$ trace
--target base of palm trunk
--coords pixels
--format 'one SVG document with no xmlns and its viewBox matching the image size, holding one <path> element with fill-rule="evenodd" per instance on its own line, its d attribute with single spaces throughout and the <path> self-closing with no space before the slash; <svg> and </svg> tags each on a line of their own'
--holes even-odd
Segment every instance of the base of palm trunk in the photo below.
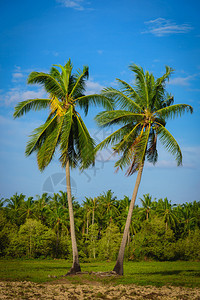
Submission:
<svg viewBox="0 0 200 300">
<path fill-rule="evenodd" d="M 114 271 L 119 275 L 123 275 L 123 263 L 122 263 L 118 261 L 117 261 L 115 266 L 113 270 Z"/>
<path fill-rule="evenodd" d="M 81 272 L 81 269 L 80 264 L 77 263 L 73 263 L 73 264 L 70 270 L 67 274 L 76 274 L 77 272 Z"/>
</svg>

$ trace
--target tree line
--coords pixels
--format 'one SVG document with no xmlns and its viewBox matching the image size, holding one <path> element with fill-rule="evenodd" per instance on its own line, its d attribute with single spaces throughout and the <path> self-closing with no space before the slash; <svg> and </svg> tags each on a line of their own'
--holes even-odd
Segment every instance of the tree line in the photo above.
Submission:
<svg viewBox="0 0 200 300">
<path fill-rule="evenodd" d="M 161 143 L 174 157 L 179 167 L 182 163 L 182 155 L 180 147 L 174 137 L 166 128 L 167 121 L 188 112 L 193 113 L 193 108 L 188 104 L 174 104 L 174 97 L 166 91 L 166 83 L 173 72 L 173 68 L 166 66 L 164 75 L 156 79 L 152 73 L 144 72 L 143 68 L 134 64 L 129 66 L 135 77 L 134 84 L 131 85 L 123 80 L 117 79 L 119 89 L 110 87 L 104 88 L 99 94 L 85 95 L 86 84 L 89 74 L 89 68 L 85 65 L 82 70 L 72 73 L 72 64 L 70 58 L 64 66 L 58 65 L 52 66 L 49 73 L 39 72 L 31 72 L 28 77 L 28 84 L 40 84 L 46 90 L 48 98 L 44 99 L 29 99 L 18 103 L 15 107 L 14 118 L 19 118 L 31 110 L 49 109 L 49 114 L 44 124 L 34 130 L 28 141 L 25 152 L 27 156 L 35 152 L 37 156 L 37 163 L 40 171 L 44 170 L 52 160 L 57 149 L 59 149 L 61 166 L 66 169 L 66 178 L 67 192 L 73 260 L 70 273 L 74 274 L 81 271 L 75 227 L 70 178 L 70 169 L 77 167 L 85 169 L 94 164 L 97 152 L 111 144 L 114 152 L 118 154 L 119 158 L 115 165 L 116 169 L 128 167 L 127 172 L 128 177 L 137 171 L 136 181 L 132 196 L 116 263 L 113 270 L 119 275 L 123 275 L 123 264 L 126 246 L 129 235 L 133 211 L 144 167 L 146 161 L 155 164 L 158 158 L 157 143 L 158 138 Z M 78 110 L 83 110 L 86 116 L 91 105 L 100 106 L 105 110 L 98 113 L 95 119 L 99 127 L 114 126 L 116 130 L 97 145 L 91 136 Z"/>
<path fill-rule="evenodd" d="M 55 193 L 51 196 L 45 193 L 40 196 L 26 198 L 24 194 L 16 194 L 8 199 L 1 199 L 0 216 L 0 257 L 23 258 L 64 258 L 68 260 L 72 260 L 72 251 L 70 231 L 69 209 L 66 192 L 60 191 L 59 193 Z M 166 198 L 155 200 L 148 193 L 140 199 L 141 206 L 136 205 L 134 208 L 125 251 L 125 259 L 134 261 L 141 260 L 199 260 L 200 256 L 199 252 L 200 246 L 200 202 L 195 201 L 191 203 L 186 203 L 177 205 L 173 204 Z M 118 199 L 110 189 L 94 198 L 85 198 L 80 205 L 73 197 L 73 204 L 75 220 L 75 227 L 79 257 L 81 261 L 86 262 L 97 260 L 116 260 L 120 246 L 122 236 L 128 213 L 131 200 L 126 196 L 122 199 Z"/>
</svg>

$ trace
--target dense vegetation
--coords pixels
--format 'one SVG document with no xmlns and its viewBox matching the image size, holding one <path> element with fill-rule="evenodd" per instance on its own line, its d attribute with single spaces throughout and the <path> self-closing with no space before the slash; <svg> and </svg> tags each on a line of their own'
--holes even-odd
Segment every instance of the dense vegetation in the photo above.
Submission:
<svg viewBox="0 0 200 300">
<path fill-rule="evenodd" d="M 72 258 L 69 215 L 67 201 L 67 195 L 64 191 L 50 196 L 46 194 L 39 196 L 26 198 L 23 194 L 15 194 L 9 199 L 1 199 L 0 204 L 0 257 L 25 258 L 63 258 L 71 260 Z M 187 203 L 180 205 L 172 205 L 168 198 L 156 200 L 148 194 L 141 199 L 141 207 L 135 206 L 133 213 L 128 239 L 125 256 L 126 260 L 200 260 L 200 202 Z M 87 198 L 80 204 L 73 198 L 73 203 L 75 219 L 75 224 L 80 260 L 86 262 L 98 260 L 116 260 L 129 207 L 130 199 L 126 196 L 122 199 L 117 199 L 110 190 L 94 198 Z"/>
</svg>

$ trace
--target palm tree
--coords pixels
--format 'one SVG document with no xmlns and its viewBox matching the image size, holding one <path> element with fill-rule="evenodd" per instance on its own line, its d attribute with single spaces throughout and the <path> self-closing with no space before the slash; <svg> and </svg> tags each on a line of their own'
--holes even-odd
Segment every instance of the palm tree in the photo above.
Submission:
<svg viewBox="0 0 200 300">
<path fill-rule="evenodd" d="M 140 210 L 141 216 L 142 214 L 141 218 L 148 220 L 152 209 L 153 209 L 153 206 L 152 197 L 148 194 L 144 195 L 143 196 L 144 199 L 139 198 L 141 199 L 140 200 L 142 204 L 142 208 Z"/>
<path fill-rule="evenodd" d="M 41 196 L 37 195 L 37 200 L 35 202 L 35 213 L 37 217 L 42 223 L 42 224 L 46 225 L 46 222 L 48 214 L 48 205 L 50 200 L 50 196 L 46 193 L 43 193 Z"/>
<path fill-rule="evenodd" d="M 191 234 L 191 230 L 192 226 L 194 229 L 196 222 L 197 224 L 197 218 L 195 216 L 195 211 L 193 209 L 193 204 L 191 203 L 186 202 L 186 203 L 182 205 L 182 208 L 180 212 L 181 212 L 182 216 L 181 220 L 184 225 L 184 231 L 189 235 Z"/>
<path fill-rule="evenodd" d="M 102 94 L 116 101 L 119 106 L 119 110 L 102 112 L 96 116 L 97 125 L 104 126 L 118 125 L 122 127 L 116 130 L 97 146 L 96 150 L 100 150 L 110 143 L 114 145 L 113 150 L 121 156 L 114 166 L 122 169 L 128 165 L 127 175 L 131 175 L 138 171 L 136 182 L 131 201 L 127 220 L 117 261 L 114 270 L 119 274 L 123 275 L 123 261 L 125 248 L 131 220 L 132 213 L 140 183 L 144 165 L 145 159 L 155 165 L 158 156 L 157 149 L 157 137 L 170 153 L 174 155 L 178 166 L 182 164 L 182 156 L 180 148 L 177 142 L 170 132 L 165 128 L 167 119 L 175 117 L 187 111 L 192 112 L 193 110 L 191 106 L 184 104 L 180 104 L 172 105 L 174 100 L 172 96 L 166 93 L 165 88 L 165 84 L 173 70 L 169 67 L 166 67 L 166 72 L 162 77 L 155 79 L 153 75 L 148 72 L 144 72 L 142 68 L 134 64 L 129 66 L 135 75 L 135 84 L 133 87 L 124 81 L 117 79 L 121 87 L 119 90 L 112 88 L 107 88 L 102 91 Z"/>
<path fill-rule="evenodd" d="M 109 191 L 105 192 L 99 196 L 99 200 L 101 208 L 102 208 L 102 212 L 105 216 L 107 220 L 107 227 L 112 221 L 114 216 L 118 215 L 119 213 L 116 202 L 116 198 L 117 197 L 113 196 L 113 192 L 111 190 L 107 190 Z"/>
<path fill-rule="evenodd" d="M 84 219 L 86 219 L 86 235 L 88 235 L 89 226 L 90 216 L 92 213 L 92 198 L 89 198 L 85 197 L 85 200 L 83 202 L 84 215 Z M 86 238 L 87 240 L 87 237 Z"/>
<path fill-rule="evenodd" d="M 164 201 L 161 199 L 158 200 L 158 204 L 156 210 L 158 214 L 162 216 L 164 221 L 166 225 L 166 231 L 168 230 L 169 226 L 170 225 L 175 227 L 177 222 L 177 218 L 175 213 L 174 212 L 172 208 L 175 206 L 170 203 L 172 202 L 167 200 L 169 199 L 165 198 Z"/>
<path fill-rule="evenodd" d="M 21 217 L 22 215 L 23 206 L 25 202 L 24 200 L 26 196 L 22 194 L 22 193 L 18 195 L 16 192 L 11 198 L 6 201 L 8 203 L 7 206 L 10 211 L 10 214 L 11 222 L 13 222 L 17 224 L 19 227 L 23 222 Z"/>
<path fill-rule="evenodd" d="M 84 96 L 86 80 L 89 74 L 88 67 L 85 66 L 82 71 L 80 70 L 73 74 L 71 61 L 69 60 L 64 66 L 58 65 L 54 66 L 50 69 L 50 73 L 38 72 L 31 72 L 28 78 L 28 84 L 38 84 L 42 85 L 48 94 L 49 98 L 45 99 L 31 99 L 18 103 L 15 108 L 14 118 L 19 117 L 31 110 L 39 110 L 49 108 L 50 111 L 46 122 L 39 127 L 35 129 L 31 136 L 26 148 L 26 155 L 28 156 L 35 152 L 37 153 L 37 161 L 40 172 L 51 162 L 57 148 L 60 150 L 60 160 L 62 167 L 65 167 L 66 172 L 67 194 L 70 219 L 70 226 L 73 254 L 73 264 L 70 273 L 75 273 L 81 270 L 79 262 L 76 238 L 75 234 L 74 219 L 72 201 L 70 178 L 70 169 L 80 164 L 84 169 L 94 162 L 94 142 L 89 133 L 77 109 L 78 107 L 84 110 L 86 115 L 90 104 L 96 105 L 101 103 L 105 107 L 112 109 L 111 102 L 104 96 L 92 95 Z M 60 72 L 56 66 L 62 70 Z"/>
<path fill-rule="evenodd" d="M 35 203 L 33 199 L 33 197 L 28 197 L 28 198 L 24 203 L 22 208 L 23 214 L 22 212 L 22 216 L 25 216 L 26 218 L 27 219 L 31 217 L 31 216 L 35 217 L 36 216 L 34 212 L 35 210 Z"/>
</svg>

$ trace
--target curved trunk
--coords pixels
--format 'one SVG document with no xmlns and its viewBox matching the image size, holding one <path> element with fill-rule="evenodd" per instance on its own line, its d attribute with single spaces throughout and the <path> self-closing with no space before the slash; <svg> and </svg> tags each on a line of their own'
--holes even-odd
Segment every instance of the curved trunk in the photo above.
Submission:
<svg viewBox="0 0 200 300">
<path fill-rule="evenodd" d="M 133 210 L 134 207 L 137 194 L 141 179 L 144 163 L 142 163 L 138 171 L 138 173 L 134 189 L 129 209 L 125 227 L 123 235 L 121 244 L 118 255 L 117 261 L 113 270 L 114 271 L 118 274 L 121 275 L 123 275 L 123 264 L 125 248 L 130 227 Z"/>
<path fill-rule="evenodd" d="M 74 218 L 72 202 L 71 188 L 70 179 L 70 173 L 69 160 L 67 160 L 66 167 L 66 175 L 67 191 L 68 205 L 70 221 L 70 229 L 72 245 L 73 259 L 73 263 L 71 268 L 69 272 L 71 274 L 75 274 L 76 272 L 80 272 L 81 270 L 79 262 L 77 245 L 76 240 L 75 231 Z"/>
</svg>

